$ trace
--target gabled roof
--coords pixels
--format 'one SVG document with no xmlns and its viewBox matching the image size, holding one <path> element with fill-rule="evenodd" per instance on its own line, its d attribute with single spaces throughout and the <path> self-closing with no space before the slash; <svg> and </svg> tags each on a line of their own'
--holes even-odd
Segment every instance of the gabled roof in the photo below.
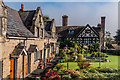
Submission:
<svg viewBox="0 0 120 80">
<path fill-rule="evenodd" d="M 33 52 L 37 52 L 37 45 L 33 45 L 31 44 L 28 50 L 28 52 L 33 53 Z"/>
<path fill-rule="evenodd" d="M 27 53 L 25 49 L 24 50 L 24 46 L 17 45 L 14 49 L 12 53 L 11 52 L 11 57 L 18 57 L 22 54 L 23 54 L 24 51 L 25 55 L 27 55 Z"/>
<path fill-rule="evenodd" d="M 80 32 L 81 33 L 88 27 L 98 36 L 99 36 L 99 32 L 96 32 L 96 30 L 89 26 L 91 25 L 87 24 L 78 34 L 77 36 L 79 36 Z"/>
<path fill-rule="evenodd" d="M 7 36 L 14 37 L 20 37 L 31 38 L 35 38 L 35 36 L 26 28 L 22 22 L 22 21 L 17 11 L 14 10 L 8 7 L 7 8 Z"/>
<path fill-rule="evenodd" d="M 58 35 L 58 37 L 62 37 L 67 38 L 77 37 L 80 33 L 81 32 L 85 29 L 86 26 L 57 26 L 56 29 L 56 31 Z M 101 27 L 91 27 L 92 30 L 97 34 L 99 34 L 100 28 Z M 68 34 L 69 30 L 73 30 L 74 32 L 74 34 L 69 34 L 69 32 Z"/>
<path fill-rule="evenodd" d="M 65 37 L 67 38 L 72 37 L 76 37 L 76 35 L 86 26 L 58 26 L 60 27 L 56 27 L 56 31 L 58 35 L 58 37 Z M 70 30 L 74 30 L 74 34 L 69 34 L 68 31 Z"/>
<path fill-rule="evenodd" d="M 28 28 L 32 26 L 32 23 L 34 15 L 36 11 L 37 10 L 31 10 L 27 11 L 19 11 L 19 16 L 20 14 L 21 19 L 26 27 Z"/>
</svg>

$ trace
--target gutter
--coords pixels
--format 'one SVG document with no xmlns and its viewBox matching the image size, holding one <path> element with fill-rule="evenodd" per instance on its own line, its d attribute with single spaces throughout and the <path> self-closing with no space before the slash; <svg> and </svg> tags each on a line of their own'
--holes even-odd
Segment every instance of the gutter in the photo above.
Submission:
<svg viewBox="0 0 120 80">
<path fill-rule="evenodd" d="M 33 38 L 21 37 L 6 37 L 9 39 L 24 39 L 27 40 L 25 39 L 33 40 L 37 38 Z"/>
</svg>

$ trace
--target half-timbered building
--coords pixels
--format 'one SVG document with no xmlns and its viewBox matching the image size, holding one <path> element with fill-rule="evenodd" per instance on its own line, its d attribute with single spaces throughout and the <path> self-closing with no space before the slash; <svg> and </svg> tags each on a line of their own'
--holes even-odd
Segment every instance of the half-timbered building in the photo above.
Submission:
<svg viewBox="0 0 120 80">
<path fill-rule="evenodd" d="M 66 15 L 62 16 L 63 20 L 63 26 L 56 26 L 56 28 L 58 36 L 58 41 L 73 40 L 74 40 L 80 44 L 82 46 L 87 45 L 87 46 L 92 43 L 101 43 L 102 48 L 104 48 L 104 38 L 105 24 L 105 17 L 101 17 L 101 24 L 98 24 L 97 27 L 92 27 L 88 24 L 85 26 L 67 26 L 68 22 L 68 17 L 69 16 Z"/>
</svg>

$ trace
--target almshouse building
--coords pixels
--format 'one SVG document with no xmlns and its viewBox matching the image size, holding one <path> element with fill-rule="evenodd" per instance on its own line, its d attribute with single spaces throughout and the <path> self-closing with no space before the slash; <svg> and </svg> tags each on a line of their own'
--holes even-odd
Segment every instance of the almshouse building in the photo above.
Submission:
<svg viewBox="0 0 120 80">
<path fill-rule="evenodd" d="M 62 16 L 62 26 L 56 26 L 56 31 L 58 35 L 58 41 L 73 40 L 77 41 L 81 46 L 85 46 L 83 45 L 89 46 L 89 44 L 94 43 L 101 43 L 101 46 L 103 50 L 104 48 L 104 41 L 105 27 L 105 17 L 101 17 L 101 24 L 98 24 L 97 27 L 92 27 L 88 24 L 85 26 L 68 26 L 68 17 L 69 16 L 66 15 Z"/>
<path fill-rule="evenodd" d="M 3 2 L 0 1 L 0 78 L 24 78 L 30 73 L 36 69 L 37 69 L 38 64 L 40 59 L 43 59 L 43 62 L 46 63 L 46 58 L 54 57 L 53 51 L 59 52 L 59 46 L 57 42 L 56 32 L 55 23 L 54 19 L 49 21 L 44 22 L 43 19 L 43 15 L 40 7 L 39 7 L 35 10 L 26 10 L 25 11 L 23 3 L 21 6 L 21 9 L 18 11 L 12 9 L 7 6 L 5 6 Z"/>
</svg>

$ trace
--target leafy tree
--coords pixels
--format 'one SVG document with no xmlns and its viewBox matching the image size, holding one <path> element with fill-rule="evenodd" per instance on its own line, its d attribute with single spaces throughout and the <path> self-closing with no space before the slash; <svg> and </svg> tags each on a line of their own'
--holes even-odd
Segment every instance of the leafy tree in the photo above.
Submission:
<svg viewBox="0 0 120 80">
<path fill-rule="evenodd" d="M 50 20 L 49 16 L 43 16 L 43 21 L 49 21 Z"/>
<path fill-rule="evenodd" d="M 120 44 L 120 29 L 118 29 L 117 33 L 116 31 L 116 36 L 114 36 L 115 40 L 118 44 L 119 46 Z"/>
</svg>

